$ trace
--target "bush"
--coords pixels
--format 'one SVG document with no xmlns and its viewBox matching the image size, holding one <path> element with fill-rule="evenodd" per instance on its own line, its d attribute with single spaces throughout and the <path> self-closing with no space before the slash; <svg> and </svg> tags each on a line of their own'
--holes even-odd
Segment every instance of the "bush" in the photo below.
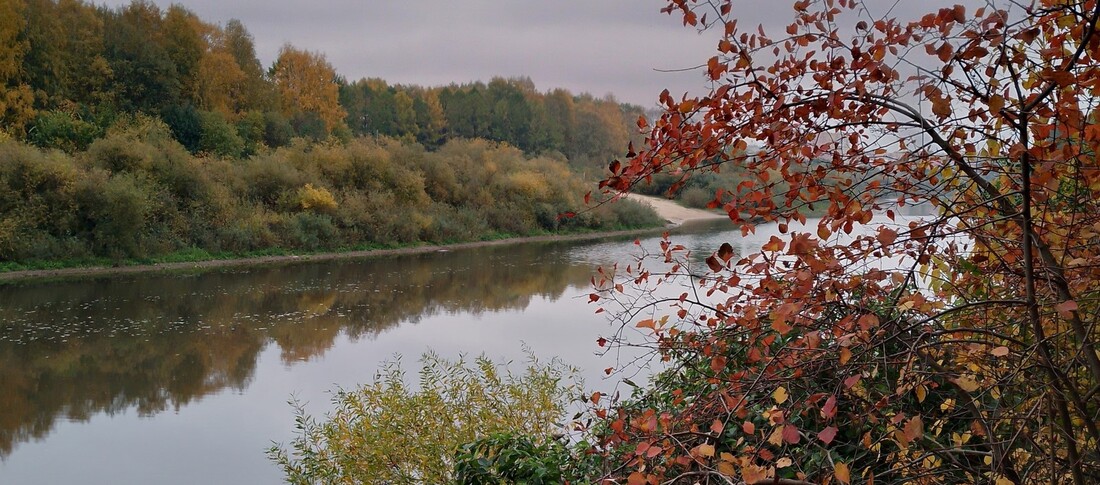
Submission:
<svg viewBox="0 0 1100 485">
<path fill-rule="evenodd" d="M 421 360 L 418 390 L 408 386 L 399 362 L 386 363 L 373 383 L 353 391 L 339 391 L 333 399 L 334 411 L 320 421 L 306 414 L 298 404 L 296 423 L 298 435 L 287 449 L 277 446 L 271 448 L 267 455 L 282 468 L 290 484 L 334 483 L 392 484 L 449 483 L 454 480 L 454 458 L 464 444 L 499 434 L 525 436 L 537 443 L 551 440 L 571 393 L 579 389 L 574 370 L 555 360 L 544 365 L 531 357 L 526 371 L 518 376 L 504 371 L 487 359 L 449 361 L 428 353 Z M 463 453 L 468 456 L 478 450 L 469 446 Z"/>
<path fill-rule="evenodd" d="M 236 158 L 241 155 L 245 146 L 245 141 L 238 135 L 237 128 L 227 122 L 223 116 L 218 113 L 202 111 L 199 116 L 202 130 L 198 145 L 199 151 L 227 158 Z"/>
<path fill-rule="evenodd" d="M 84 150 L 98 137 L 102 135 L 103 131 L 99 126 L 82 120 L 70 113 L 62 111 L 51 111 L 39 113 L 27 135 L 27 141 L 39 147 L 51 149 L 59 149 L 71 153 Z"/>
<path fill-rule="evenodd" d="M 714 192 L 698 187 L 691 187 L 684 190 L 681 194 L 680 198 L 683 205 L 694 208 L 706 208 L 709 203 L 714 199 Z"/>
</svg>

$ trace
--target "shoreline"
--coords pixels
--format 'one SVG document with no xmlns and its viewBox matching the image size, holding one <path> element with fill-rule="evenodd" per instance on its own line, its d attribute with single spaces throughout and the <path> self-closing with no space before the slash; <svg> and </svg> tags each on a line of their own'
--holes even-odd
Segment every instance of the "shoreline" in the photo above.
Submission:
<svg viewBox="0 0 1100 485">
<path fill-rule="evenodd" d="M 650 205 L 669 224 L 659 227 L 585 233 L 537 235 L 486 241 L 476 241 L 448 244 L 426 244 L 399 248 L 325 252 L 312 254 L 263 256 L 164 263 L 140 264 L 121 266 L 95 266 L 31 270 L 19 270 L 0 273 L 0 285 L 23 281 L 57 278 L 68 278 L 110 276 L 156 272 L 165 272 L 189 270 L 205 270 L 231 267 L 303 262 L 311 262 L 418 254 L 537 242 L 559 242 L 592 240 L 660 232 L 692 222 L 721 219 L 724 215 L 680 206 L 674 202 L 656 197 L 628 194 L 624 196 Z"/>
</svg>

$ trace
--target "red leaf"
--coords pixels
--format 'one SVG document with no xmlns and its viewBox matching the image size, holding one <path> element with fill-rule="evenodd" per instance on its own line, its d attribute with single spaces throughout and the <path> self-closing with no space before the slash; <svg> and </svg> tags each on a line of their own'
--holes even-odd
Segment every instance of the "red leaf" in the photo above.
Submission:
<svg viewBox="0 0 1100 485">
<path fill-rule="evenodd" d="M 782 433 L 783 441 L 789 444 L 795 444 L 799 443 L 800 439 L 800 434 L 797 428 L 793 424 L 789 424 L 784 425 Z"/>
<path fill-rule="evenodd" d="M 830 426 L 820 431 L 817 436 L 822 442 L 828 445 L 833 441 L 839 429 L 834 426 Z"/>
<path fill-rule="evenodd" d="M 860 380 L 861 376 L 858 374 L 845 378 L 844 383 L 845 388 L 851 388 Z"/>
<path fill-rule="evenodd" d="M 646 453 L 646 457 L 648 458 L 652 458 L 660 454 L 663 450 L 660 446 L 650 446 Z"/>
<path fill-rule="evenodd" d="M 826 401 L 825 405 L 822 407 L 821 412 L 822 416 L 827 419 L 830 419 L 834 417 L 836 413 L 836 399 L 835 395 L 830 395 Z"/>
<path fill-rule="evenodd" d="M 1064 318 L 1072 318 L 1072 312 L 1078 310 L 1078 304 L 1073 300 L 1068 300 L 1056 305 L 1055 306 L 1055 310 Z"/>
</svg>

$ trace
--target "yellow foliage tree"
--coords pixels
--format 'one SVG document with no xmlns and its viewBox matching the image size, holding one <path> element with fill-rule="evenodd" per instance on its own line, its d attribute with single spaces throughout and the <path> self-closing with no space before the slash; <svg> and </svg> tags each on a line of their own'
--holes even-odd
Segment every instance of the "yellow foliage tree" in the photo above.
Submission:
<svg viewBox="0 0 1100 485">
<path fill-rule="evenodd" d="M 331 133 L 333 129 L 343 123 L 346 113 L 339 103 L 335 71 L 323 54 L 297 49 L 288 44 L 281 49 L 277 60 L 271 70 L 271 75 L 281 100 L 283 113 L 291 117 L 299 113 L 311 113 L 316 115 L 324 124 L 327 131 Z"/>
<path fill-rule="evenodd" d="M 19 133 L 23 131 L 23 125 L 34 117 L 33 100 L 33 92 L 27 84 L 21 82 L 22 60 L 29 44 L 21 36 L 26 23 L 23 13 L 27 7 L 23 0 L 7 0 L 0 3 L 0 131 Z"/>
</svg>

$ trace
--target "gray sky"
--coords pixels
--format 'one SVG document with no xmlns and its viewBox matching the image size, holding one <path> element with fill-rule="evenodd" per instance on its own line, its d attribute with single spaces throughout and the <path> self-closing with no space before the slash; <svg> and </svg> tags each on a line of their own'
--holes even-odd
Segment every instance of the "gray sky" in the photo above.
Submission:
<svg viewBox="0 0 1100 485">
<path fill-rule="evenodd" d="M 490 79 L 495 76 L 529 76 L 541 92 L 559 87 L 600 96 L 611 93 L 619 100 L 652 107 L 665 87 L 677 97 L 687 91 L 702 94 L 706 86 L 702 71 L 666 73 L 657 71 L 682 69 L 702 64 L 716 52 L 717 32 L 699 33 L 682 25 L 680 17 L 659 13 L 665 2 L 658 0 L 311 0 L 152 0 L 163 8 L 178 2 L 207 22 L 224 24 L 228 19 L 240 19 L 253 35 L 261 63 L 269 67 L 283 43 L 324 53 L 340 74 L 351 80 L 373 76 L 395 83 L 431 86 Z M 734 4 L 742 29 L 764 22 L 767 31 L 778 33 L 792 18 L 792 0 L 745 0 Z M 870 9 L 891 10 L 897 16 L 934 10 L 934 1 L 890 0 L 867 0 Z M 109 6 L 127 5 L 130 0 L 94 0 Z"/>
<path fill-rule="evenodd" d="M 611 92 L 620 100 L 652 107 L 664 87 L 675 93 L 701 90 L 706 86 L 701 72 L 660 73 L 654 69 L 680 69 L 704 63 L 715 51 L 716 34 L 699 35 L 676 18 L 659 12 L 663 2 L 653 0 L 315 0 L 308 2 L 292 0 L 153 0 L 162 7 L 179 2 L 207 22 L 224 24 L 228 19 L 239 18 L 252 33 L 261 62 L 269 67 L 283 43 L 324 53 L 340 74 L 351 80 L 367 77 L 381 77 L 389 82 L 432 86 L 490 79 L 495 76 L 529 76 L 541 92 L 559 87 L 600 96 Z M 128 4 L 130 0 L 94 0 L 112 7 Z"/>
</svg>

